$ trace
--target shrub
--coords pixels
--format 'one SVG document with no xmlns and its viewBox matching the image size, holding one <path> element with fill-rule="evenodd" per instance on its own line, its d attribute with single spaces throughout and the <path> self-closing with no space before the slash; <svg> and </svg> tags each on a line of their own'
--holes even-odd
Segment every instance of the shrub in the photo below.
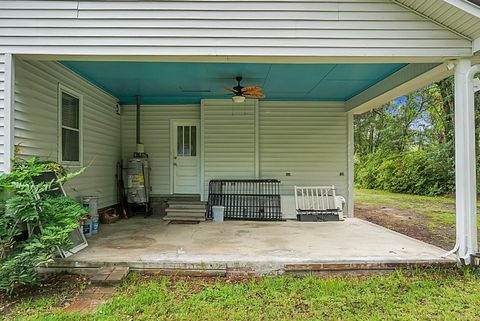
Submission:
<svg viewBox="0 0 480 321">
<path fill-rule="evenodd" d="M 58 164 L 41 162 L 35 158 L 27 160 L 15 160 L 11 173 L 0 176 L 0 188 L 4 198 L 0 202 L 0 290 L 10 293 L 20 285 L 36 284 L 39 280 L 38 268 L 45 266 L 52 262 L 58 247 L 65 248 L 71 246 L 70 232 L 78 227 L 78 221 L 85 216 L 86 210 L 76 201 L 68 197 L 45 196 L 58 185 L 81 173 L 66 174 Z M 48 182 L 34 183 L 33 178 L 39 176 L 45 171 L 52 171 L 56 172 L 59 178 Z M 29 233 L 25 232 L 25 226 L 28 226 Z"/>
<path fill-rule="evenodd" d="M 441 149 L 435 150 L 417 150 L 405 152 L 388 154 L 384 153 L 373 153 L 356 162 L 355 171 L 355 179 L 357 186 L 364 188 L 385 190 L 392 192 L 407 193 L 421 195 L 439 195 L 448 193 L 452 191 L 454 187 L 454 174 L 453 163 L 446 152 Z"/>
</svg>

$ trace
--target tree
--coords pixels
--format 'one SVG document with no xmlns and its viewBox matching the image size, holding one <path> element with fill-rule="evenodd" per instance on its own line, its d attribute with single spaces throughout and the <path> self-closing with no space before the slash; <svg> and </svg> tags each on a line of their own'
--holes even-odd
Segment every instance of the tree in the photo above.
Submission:
<svg viewBox="0 0 480 321">
<path fill-rule="evenodd" d="M 454 116 L 453 81 L 451 77 L 435 83 L 401 97 L 377 109 L 356 117 L 355 122 L 355 140 L 356 174 L 357 183 L 364 184 L 368 187 L 422 194 L 439 194 L 451 192 L 454 185 Z M 424 180 L 425 175 L 430 178 Z"/>
</svg>

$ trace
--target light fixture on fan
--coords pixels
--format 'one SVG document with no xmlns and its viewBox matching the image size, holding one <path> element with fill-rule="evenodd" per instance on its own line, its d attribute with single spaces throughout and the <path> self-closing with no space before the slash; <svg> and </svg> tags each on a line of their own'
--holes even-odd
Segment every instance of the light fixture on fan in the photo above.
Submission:
<svg viewBox="0 0 480 321">
<path fill-rule="evenodd" d="M 244 103 L 246 99 L 246 97 L 245 96 L 235 95 L 233 96 L 232 97 L 232 101 L 235 103 Z"/>
<path fill-rule="evenodd" d="M 244 103 L 246 98 L 252 98 L 256 99 L 265 98 L 266 96 L 262 93 L 259 91 L 263 88 L 259 86 L 248 86 L 244 87 L 239 83 L 243 80 L 241 76 L 237 76 L 236 78 L 237 82 L 237 86 L 233 87 L 234 88 L 226 87 L 225 88 L 225 89 L 235 94 L 232 97 L 232 101 L 235 103 Z"/>
</svg>

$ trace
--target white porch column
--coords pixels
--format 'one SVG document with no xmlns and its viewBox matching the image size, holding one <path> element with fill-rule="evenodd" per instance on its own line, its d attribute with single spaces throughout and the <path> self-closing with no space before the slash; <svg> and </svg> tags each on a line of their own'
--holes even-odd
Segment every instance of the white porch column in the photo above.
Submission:
<svg viewBox="0 0 480 321">
<path fill-rule="evenodd" d="M 455 164 L 456 186 L 456 233 L 458 249 L 457 256 L 464 259 L 469 263 L 469 255 L 477 252 L 477 235 L 476 212 L 476 170 L 475 147 L 475 115 L 473 105 L 469 105 L 469 96 L 473 96 L 473 85 L 467 78 L 471 64 L 470 60 L 464 59 L 459 60 L 455 72 Z"/>
<path fill-rule="evenodd" d="M 12 164 L 12 159 L 14 155 L 14 102 L 15 82 L 15 78 L 14 57 L 10 52 L 5 55 L 5 65 L 4 96 L 4 135 L 3 139 L 4 147 L 4 167 L 3 169 L 5 173 L 10 173 Z"/>
<path fill-rule="evenodd" d="M 347 115 L 347 163 L 347 190 L 348 188 L 347 195 L 347 217 L 354 217 L 354 116 L 353 112 L 348 112 Z"/>
</svg>

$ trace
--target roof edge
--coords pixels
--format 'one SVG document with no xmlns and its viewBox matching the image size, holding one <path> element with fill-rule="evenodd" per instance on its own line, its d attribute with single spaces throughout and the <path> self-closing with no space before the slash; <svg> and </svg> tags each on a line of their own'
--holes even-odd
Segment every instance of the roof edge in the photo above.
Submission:
<svg viewBox="0 0 480 321">
<path fill-rule="evenodd" d="M 478 18 L 480 18 L 480 0 L 442 0 L 442 1 L 451 5 L 457 8 Z"/>
<path fill-rule="evenodd" d="M 470 37 L 446 25 L 428 16 L 423 13 L 418 11 L 413 8 L 406 5 L 396 0 L 390 0 L 394 3 L 408 10 L 413 12 L 418 15 L 424 18 L 453 33 L 467 40 L 471 41 L 474 40 Z M 448 3 L 448 1 L 459 1 L 464 2 L 461 0 L 440 0 Z M 469 12 L 462 9 L 459 9 L 468 13 L 470 13 Z"/>
</svg>

